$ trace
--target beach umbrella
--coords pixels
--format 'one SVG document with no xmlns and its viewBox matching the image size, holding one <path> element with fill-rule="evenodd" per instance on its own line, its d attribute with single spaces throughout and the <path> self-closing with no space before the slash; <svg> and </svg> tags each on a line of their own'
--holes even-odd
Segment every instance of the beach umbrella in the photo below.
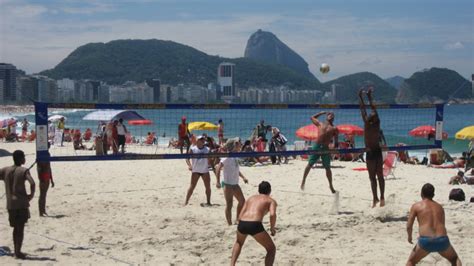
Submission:
<svg viewBox="0 0 474 266">
<path fill-rule="evenodd" d="M 455 134 L 455 138 L 458 139 L 474 139 L 474 125 L 470 126 L 469 126 L 462 129 Z"/>
<path fill-rule="evenodd" d="M 188 124 L 188 129 L 189 131 L 198 130 L 217 130 L 218 128 L 218 126 L 212 123 L 208 122 L 192 122 Z"/>
<path fill-rule="evenodd" d="M 296 132 L 296 136 L 304 140 L 309 141 L 314 141 L 318 139 L 319 135 L 319 129 L 313 124 L 312 124 L 299 128 Z"/>
<path fill-rule="evenodd" d="M 14 118 L 10 118 L 6 119 L 0 120 L 0 128 L 5 128 L 9 126 L 13 125 L 17 123 L 17 120 Z"/>
<path fill-rule="evenodd" d="M 62 117 L 64 120 L 68 120 L 67 119 L 65 116 L 61 115 L 53 115 L 49 117 L 48 120 L 48 121 L 55 122 L 59 121 Z"/>
<path fill-rule="evenodd" d="M 336 126 L 338 130 L 339 134 L 354 135 L 361 136 L 364 134 L 364 130 L 360 127 L 355 125 L 349 124 L 341 124 Z"/>
<path fill-rule="evenodd" d="M 436 131 L 434 127 L 429 125 L 423 125 L 412 129 L 409 133 L 409 135 L 415 137 L 422 137 L 427 138 L 428 136 L 432 136 L 434 139 Z M 442 133 L 442 138 L 445 139 L 449 138 L 448 137 L 448 134 L 445 132 Z"/>
<path fill-rule="evenodd" d="M 153 121 L 145 119 L 143 120 L 129 120 L 128 123 L 130 125 L 151 125 Z"/>
</svg>

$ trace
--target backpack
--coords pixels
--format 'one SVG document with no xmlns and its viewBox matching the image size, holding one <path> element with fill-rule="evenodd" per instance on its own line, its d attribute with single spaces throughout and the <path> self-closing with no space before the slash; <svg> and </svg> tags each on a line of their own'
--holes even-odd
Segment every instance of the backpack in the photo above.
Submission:
<svg viewBox="0 0 474 266">
<path fill-rule="evenodd" d="M 449 200 L 461 201 L 465 201 L 465 194 L 463 190 L 459 188 L 455 188 L 451 190 L 449 196 Z"/>
</svg>

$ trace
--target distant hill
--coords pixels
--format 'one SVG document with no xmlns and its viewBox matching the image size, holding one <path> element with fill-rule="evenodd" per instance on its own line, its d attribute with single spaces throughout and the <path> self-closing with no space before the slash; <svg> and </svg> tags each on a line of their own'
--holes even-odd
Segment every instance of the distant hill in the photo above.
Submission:
<svg viewBox="0 0 474 266">
<path fill-rule="evenodd" d="M 315 78 L 313 74 L 309 71 L 308 64 L 304 59 L 279 39 L 273 33 L 264 31 L 259 30 L 251 35 L 247 43 L 245 51 L 245 58 L 249 58 L 264 62 L 280 64 L 289 68 L 309 78 Z"/>
<path fill-rule="evenodd" d="M 209 83 L 216 81 L 217 67 L 222 62 L 231 62 L 236 64 L 235 74 L 237 86 L 241 87 L 270 85 L 277 86 L 285 83 L 293 88 L 316 89 L 320 88 L 320 83 L 317 79 L 307 77 L 284 66 L 260 62 L 245 58 L 231 59 L 208 55 L 194 48 L 174 42 L 154 39 L 150 40 L 117 40 L 106 43 L 90 43 L 79 47 L 58 64 L 55 68 L 40 73 L 55 79 L 67 78 L 76 79 L 92 79 L 105 81 L 111 84 L 120 84 L 126 81 L 132 81 L 141 82 L 150 78 L 160 78 L 162 83 L 173 85 L 180 83 L 193 83 L 205 86 Z"/>
<path fill-rule="evenodd" d="M 405 78 L 404 78 L 400 76 L 396 76 L 389 78 L 385 79 L 391 86 L 398 90 L 403 82 L 404 82 Z"/>
<path fill-rule="evenodd" d="M 472 98 L 471 83 L 456 72 L 452 70 L 444 68 L 431 68 L 431 69 L 414 73 L 411 77 L 405 80 L 402 84 L 397 95 L 396 101 L 400 103 L 440 102 L 444 102 L 452 98 L 463 99 Z"/>
<path fill-rule="evenodd" d="M 375 101 L 379 102 L 388 103 L 394 103 L 397 92 L 391 85 L 381 78 L 375 74 L 368 72 L 361 72 L 345 76 L 323 83 L 323 87 L 327 90 L 330 90 L 333 84 L 336 84 L 337 90 L 336 96 L 337 103 L 358 103 L 358 93 L 359 89 L 367 85 L 372 85 L 374 88 L 374 97 Z"/>
</svg>

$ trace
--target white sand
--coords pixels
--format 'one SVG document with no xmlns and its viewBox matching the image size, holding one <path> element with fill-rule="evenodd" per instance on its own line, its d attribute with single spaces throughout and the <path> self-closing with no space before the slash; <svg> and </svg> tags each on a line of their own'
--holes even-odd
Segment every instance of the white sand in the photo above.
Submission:
<svg viewBox="0 0 474 266">
<path fill-rule="evenodd" d="M 56 187 L 49 190 L 47 204 L 49 214 L 60 218 L 39 218 L 37 204 L 39 190 L 31 204 L 31 218 L 25 230 L 24 252 L 32 254 L 37 260 L 23 262 L 35 264 L 51 259 L 60 264 L 117 264 L 121 262 L 133 264 L 226 264 L 230 262 L 231 250 L 235 237 L 236 226 L 227 226 L 225 221 L 223 191 L 215 188 L 215 178 L 212 174 L 212 202 L 219 205 L 214 207 L 200 207 L 205 200 L 203 185 L 200 181 L 188 207 L 183 206 L 185 194 L 190 180 L 190 174 L 183 160 L 154 160 L 148 161 L 74 162 L 52 163 Z M 445 170 L 399 164 L 395 171 L 396 179 L 389 179 L 386 183 L 386 207 L 371 209 L 371 194 L 367 172 L 352 171 L 353 167 L 365 167 L 362 163 L 334 162 L 333 172 L 335 189 L 340 191 L 339 214 L 332 214 L 334 199 L 330 193 L 323 169 L 313 169 L 308 178 L 305 192 L 300 192 L 299 187 L 306 161 L 292 160 L 289 165 L 256 167 L 242 167 L 241 171 L 250 179 L 249 185 L 241 184 L 246 198 L 256 193 L 259 182 L 263 180 L 271 181 L 273 189 L 272 195 L 278 202 L 277 235 L 273 238 L 277 247 L 276 264 L 316 265 L 321 264 L 343 265 L 347 264 L 404 265 L 412 247 L 406 240 L 406 216 L 411 204 L 419 200 L 419 190 L 424 183 L 431 182 L 436 188 L 435 199 L 445 207 L 448 234 L 462 261 L 468 265 L 474 263 L 474 203 L 448 202 L 448 193 L 453 186 L 447 185 L 450 176 L 455 175 L 456 169 Z M 248 238 L 239 259 L 240 264 L 262 265 L 265 252 L 253 239 Z M 0 246 L 13 246 L 4 197 L 0 211 Z M 27 153 L 27 167 L 34 161 L 34 144 L 1 143 L 0 149 L 11 151 L 20 148 Z M 422 264 L 449 265 L 435 253 L 425 258 Z M 462 185 L 468 199 L 474 195 L 474 186 Z M 11 165 L 13 160 L 9 157 L 0 157 L 0 167 Z M 18 262 L 10 257 L 0 257 L 1 264 L 13 264 Z M 4 185 L 0 184 L 0 197 L 4 192 Z M 31 172 L 37 181 L 36 167 Z M 266 216 L 264 226 L 268 228 L 269 224 Z M 415 223 L 414 238 L 418 231 Z"/>
</svg>

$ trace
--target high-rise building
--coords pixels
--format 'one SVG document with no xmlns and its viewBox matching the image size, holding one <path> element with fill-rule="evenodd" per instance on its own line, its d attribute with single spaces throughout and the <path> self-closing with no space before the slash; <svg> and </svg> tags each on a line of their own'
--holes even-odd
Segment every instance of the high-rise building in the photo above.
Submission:
<svg viewBox="0 0 474 266">
<path fill-rule="evenodd" d="M 102 82 L 100 85 L 99 90 L 99 95 L 98 102 L 101 103 L 109 103 L 110 101 L 110 88 L 107 84 Z"/>
<path fill-rule="evenodd" d="M 146 81 L 147 85 L 153 88 L 153 103 L 159 103 L 160 101 L 160 93 L 161 81 L 158 79 L 150 79 Z"/>
<path fill-rule="evenodd" d="M 231 63 L 224 62 L 220 64 L 219 64 L 218 68 L 217 77 L 217 82 L 220 87 L 222 91 L 222 95 L 223 97 L 231 100 L 232 98 L 237 96 L 235 86 L 234 76 L 234 72 L 235 64 Z"/>
<path fill-rule="evenodd" d="M 15 66 L 11 64 L 4 63 L 0 63 L 0 79 L 3 80 L 3 98 L 5 103 L 11 102 L 9 103 L 11 103 L 16 101 L 16 97 L 17 91 L 16 93 L 17 86 L 16 84 L 17 70 Z"/>
<path fill-rule="evenodd" d="M 18 84 L 17 92 L 18 90 L 17 98 L 17 102 L 20 103 L 26 103 L 33 100 L 37 102 L 39 94 L 38 85 L 38 79 L 32 76 L 23 76 L 19 78 L 18 79 Z"/>
</svg>

